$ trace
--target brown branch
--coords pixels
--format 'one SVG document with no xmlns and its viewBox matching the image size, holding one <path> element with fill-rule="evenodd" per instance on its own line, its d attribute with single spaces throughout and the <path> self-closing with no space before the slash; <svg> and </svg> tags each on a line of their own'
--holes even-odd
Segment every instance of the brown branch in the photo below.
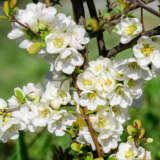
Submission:
<svg viewBox="0 0 160 160">
<path fill-rule="evenodd" d="M 48 8 L 49 6 L 50 8 L 51 4 L 50 0 L 45 0 L 45 3 Z"/>
<path fill-rule="evenodd" d="M 38 3 L 40 1 L 38 0 L 33 0 L 33 3 Z"/>
<path fill-rule="evenodd" d="M 11 22 L 14 22 L 18 24 L 24 28 L 28 29 L 30 32 L 39 37 L 40 37 L 40 35 L 32 30 L 29 26 L 30 25 L 24 24 L 19 21 L 14 17 L 12 17 Z"/>
<path fill-rule="evenodd" d="M 17 111 L 21 108 L 20 107 L 16 107 L 14 108 L 7 108 L 3 111 L 6 113 Z"/>
<path fill-rule="evenodd" d="M 139 8 L 140 7 L 137 3 L 132 5 L 127 9 L 128 10 L 124 13 L 128 13 L 134 10 Z M 110 18 L 110 21 L 115 20 L 120 18 L 123 14 L 117 14 L 113 16 Z M 147 4 L 154 2 L 156 0 L 148 0 L 148 3 Z"/>
<path fill-rule="evenodd" d="M 99 143 L 95 132 L 92 126 L 92 124 L 90 120 L 88 115 L 86 114 L 87 110 L 87 109 L 88 108 L 84 107 L 79 108 L 81 109 L 81 113 L 86 123 L 92 138 L 94 143 L 95 144 L 98 156 L 99 157 L 103 157 L 102 149 Z M 85 26 L 85 14 L 83 5 L 83 1 L 81 0 L 71 0 L 72 4 L 72 5 L 74 16 L 76 23 L 81 25 Z M 84 65 L 82 67 L 84 70 L 88 65 L 88 46 L 85 46 L 85 49 L 81 52 L 84 58 Z M 76 73 L 73 73 L 72 77 L 73 83 L 74 86 L 79 96 L 80 96 L 81 91 L 80 90 L 78 87 L 76 81 L 77 83 L 77 77 Z"/>
<path fill-rule="evenodd" d="M 75 20 L 77 24 L 85 26 L 85 13 L 83 5 L 83 1 L 81 0 L 71 0 L 72 4 L 73 11 L 74 17 Z M 88 45 L 86 45 L 84 50 L 81 52 L 84 58 L 84 62 L 83 69 L 85 69 L 88 65 Z"/>
<path fill-rule="evenodd" d="M 99 52 L 100 55 L 104 55 L 102 54 L 106 51 L 105 44 L 103 34 L 103 32 L 101 31 L 99 31 L 96 37 L 97 37 L 97 40 Z M 88 6 L 90 15 L 91 17 L 96 19 L 98 23 L 99 21 L 97 14 L 95 5 L 93 0 L 88 0 L 86 1 Z"/>
<path fill-rule="evenodd" d="M 149 12 L 159 17 L 160 17 L 160 13 L 153 9 L 154 8 L 149 7 L 143 2 L 139 0 L 128 0 L 132 3 L 136 3 L 135 4 L 137 3 L 139 7 L 141 7 L 148 11 Z"/>
<path fill-rule="evenodd" d="M 87 113 L 87 109 L 86 107 L 82 107 L 80 108 L 81 112 L 81 113 L 87 125 L 89 131 L 91 135 L 93 141 L 95 145 L 98 156 L 99 157 L 103 157 L 103 152 L 102 148 L 99 143 L 96 135 L 94 130 L 92 126 L 92 124 L 90 120 L 88 115 L 85 113 Z M 77 85 L 76 80 L 77 82 L 77 78 L 76 74 L 73 74 L 72 78 L 74 86 L 79 96 L 80 96 L 81 91 L 80 90 Z"/>
<path fill-rule="evenodd" d="M 138 40 L 141 36 L 140 34 L 139 36 L 138 36 L 128 43 L 126 44 L 121 44 L 121 43 L 118 45 L 107 51 L 106 52 L 103 56 L 105 57 L 109 57 L 109 58 L 114 56 L 118 54 L 119 52 L 123 51 L 132 47 L 136 44 Z M 145 32 L 144 33 L 143 35 L 147 36 L 151 36 L 160 35 L 160 26 L 157 27 L 153 29 Z"/>
<path fill-rule="evenodd" d="M 144 28 L 144 19 L 143 12 L 143 8 L 141 6 L 141 18 L 142 30 L 142 36 L 144 32 L 145 31 Z"/>
</svg>

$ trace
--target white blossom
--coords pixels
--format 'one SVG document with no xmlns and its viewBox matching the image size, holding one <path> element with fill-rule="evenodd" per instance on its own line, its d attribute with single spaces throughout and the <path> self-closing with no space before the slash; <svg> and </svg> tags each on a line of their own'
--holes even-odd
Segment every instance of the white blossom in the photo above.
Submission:
<svg viewBox="0 0 160 160">
<path fill-rule="evenodd" d="M 71 100 L 71 96 L 69 92 L 70 86 L 70 78 L 69 80 L 61 81 L 49 81 L 46 86 L 46 89 L 42 97 L 42 102 L 47 103 L 53 108 L 58 110 L 61 105 L 65 105 L 69 103 Z"/>
<path fill-rule="evenodd" d="M 140 33 L 141 33 L 142 29 L 142 25 L 141 24 L 137 18 L 130 18 L 126 17 L 128 18 L 122 18 L 120 23 L 116 25 L 114 30 L 112 30 L 121 36 L 120 42 L 123 44 L 125 44 L 132 40 L 134 37 L 136 35 Z"/>
<path fill-rule="evenodd" d="M 65 134 L 65 130 L 66 131 L 68 126 L 72 126 L 73 122 L 77 119 L 71 114 L 67 113 L 67 111 L 65 110 L 61 110 L 59 111 L 54 111 L 50 116 L 50 118 L 48 122 L 48 131 L 51 133 L 55 133 L 56 136 L 62 136 Z"/>
<path fill-rule="evenodd" d="M 137 44 L 133 47 L 134 56 L 138 59 L 140 65 L 143 66 L 147 66 L 151 64 L 152 65 L 156 68 L 159 69 L 160 67 L 160 62 L 159 64 L 160 58 L 160 48 L 158 43 L 156 43 L 149 38 L 150 37 L 143 36 L 143 37 L 139 39 Z"/>
<path fill-rule="evenodd" d="M 76 49 L 72 48 L 69 48 L 67 49 L 58 56 L 55 61 L 55 70 L 57 71 L 61 71 L 67 74 L 72 74 L 75 69 L 76 66 L 81 66 L 83 64 L 84 60 L 82 56 Z"/>
</svg>

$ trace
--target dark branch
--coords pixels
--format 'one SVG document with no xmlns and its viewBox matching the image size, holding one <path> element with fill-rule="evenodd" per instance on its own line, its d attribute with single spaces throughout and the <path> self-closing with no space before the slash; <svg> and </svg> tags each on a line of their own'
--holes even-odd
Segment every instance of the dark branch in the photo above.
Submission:
<svg viewBox="0 0 160 160">
<path fill-rule="evenodd" d="M 141 18 L 142 30 L 142 36 L 145 30 L 144 27 L 144 19 L 143 12 L 144 14 L 143 9 L 141 6 Z"/>
<path fill-rule="evenodd" d="M 137 4 L 133 4 L 129 9 L 127 9 L 126 13 L 128 13 L 134 10 L 139 8 L 140 6 L 136 3 Z M 118 19 L 122 16 L 122 14 L 118 14 L 113 16 L 112 16 L 110 20 L 110 21 Z M 147 4 L 154 2 L 156 0 L 148 0 L 148 3 Z"/>
<path fill-rule="evenodd" d="M 40 1 L 38 0 L 33 0 L 33 3 L 38 3 Z"/>
<path fill-rule="evenodd" d="M 136 44 L 138 40 L 141 36 L 140 34 L 139 36 L 138 36 L 128 43 L 126 44 L 120 44 L 107 51 L 103 56 L 105 57 L 109 57 L 109 58 L 114 56 L 118 54 L 119 52 L 123 51 L 132 47 Z M 143 36 L 144 35 L 147 36 L 151 36 L 160 35 L 160 26 L 157 27 L 151 30 L 144 32 Z"/>
<path fill-rule="evenodd" d="M 132 3 L 134 3 L 138 5 L 138 6 L 143 8 L 149 12 L 159 17 L 160 17 L 160 13 L 150 7 L 146 6 L 147 5 L 143 2 L 139 0 L 128 0 Z"/>
<path fill-rule="evenodd" d="M 99 50 L 99 54 L 102 55 L 104 55 L 102 54 L 106 51 L 105 44 L 103 34 L 103 32 L 99 31 L 96 37 L 97 37 L 98 46 Z M 97 14 L 95 5 L 93 1 L 94 0 L 88 0 L 86 1 L 89 9 L 90 16 L 93 18 L 95 18 L 99 23 L 99 20 Z"/>
<path fill-rule="evenodd" d="M 81 0 L 71 0 L 72 4 L 73 11 L 74 17 L 74 18 L 77 24 L 85 26 L 85 13 L 83 5 L 83 1 Z M 84 51 L 83 49 L 82 54 L 84 58 L 84 63 L 83 68 L 85 69 L 88 65 L 88 47 L 86 44 Z"/>
</svg>

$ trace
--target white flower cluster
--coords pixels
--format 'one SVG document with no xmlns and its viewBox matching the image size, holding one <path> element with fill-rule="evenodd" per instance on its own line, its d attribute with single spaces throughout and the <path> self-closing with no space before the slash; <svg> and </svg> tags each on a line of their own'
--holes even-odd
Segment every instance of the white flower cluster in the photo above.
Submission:
<svg viewBox="0 0 160 160">
<path fill-rule="evenodd" d="M 118 148 L 118 152 L 110 157 L 113 157 L 117 159 L 115 160 L 143 160 L 145 156 L 145 160 L 152 160 L 151 155 L 152 154 L 148 151 L 144 151 L 146 150 L 142 147 L 136 147 L 135 143 L 133 141 L 129 140 L 125 143 L 120 143 L 120 144 Z"/>
<path fill-rule="evenodd" d="M 65 132 L 79 117 L 79 113 L 76 116 L 62 107 L 69 104 L 76 105 L 78 113 L 80 112 L 79 107 L 87 107 L 89 113 L 89 117 L 97 136 L 98 141 L 103 149 L 104 153 L 109 153 L 112 149 L 116 149 L 121 136 L 123 132 L 123 125 L 129 118 L 128 108 L 132 105 L 134 100 L 139 99 L 143 93 L 143 88 L 145 81 L 157 76 L 160 70 L 160 41 L 158 36 L 152 37 L 148 37 L 144 36 L 139 39 L 137 44 L 133 48 L 134 57 L 122 60 L 113 60 L 106 58 L 100 57 L 95 61 L 89 62 L 88 68 L 78 75 L 76 84 L 81 91 L 80 96 L 76 93 L 71 76 L 65 74 L 72 74 L 77 66 L 81 66 L 84 60 L 79 51 L 84 49 L 84 45 L 86 45 L 90 40 L 84 36 L 86 32 L 83 26 L 77 25 L 70 17 L 66 17 L 64 14 L 58 13 L 54 7 L 47 7 L 42 3 L 35 4 L 31 3 L 27 5 L 25 10 L 19 10 L 15 16 L 19 23 L 13 22 L 13 30 L 7 35 L 11 39 L 17 39 L 20 48 L 24 48 L 30 51 L 35 43 L 39 42 L 43 46 L 39 48 L 38 54 L 42 55 L 48 60 L 51 65 L 50 71 L 51 75 L 45 86 L 45 90 L 39 85 L 35 85 L 30 83 L 22 88 L 15 88 L 13 96 L 8 100 L 8 104 L 2 99 L 0 99 L 0 139 L 4 142 L 10 139 L 14 139 L 18 138 L 18 131 L 23 130 L 33 132 L 38 128 L 47 126 L 50 133 L 54 133 L 58 136 L 63 136 Z M 137 18 L 125 18 L 115 27 L 115 31 L 121 35 L 121 43 L 128 43 L 136 35 L 142 31 L 142 27 Z M 119 144 L 118 152 L 113 156 L 120 160 L 137 160 L 142 159 L 146 153 L 146 160 L 151 160 L 150 153 L 145 151 L 142 147 L 137 148 L 133 143 L 128 142 Z M 80 128 L 76 141 L 85 144 L 90 144 L 93 150 L 95 150 L 95 145 L 88 129 L 84 121 L 84 126 Z M 26 25 L 26 28 L 20 24 Z"/>
<path fill-rule="evenodd" d="M 76 66 L 81 66 L 84 60 L 82 56 L 78 51 L 84 49 L 84 45 L 88 43 L 89 39 L 85 36 L 86 32 L 83 26 L 76 24 L 71 18 L 61 13 L 57 13 L 56 9 L 53 7 L 49 7 L 47 8 L 45 4 L 39 2 L 38 4 L 31 3 L 27 5 L 25 10 L 18 10 L 15 16 L 16 20 L 22 24 L 26 25 L 30 29 L 28 29 L 16 22 L 13 23 L 12 27 L 13 27 L 12 31 L 8 34 L 8 38 L 13 39 L 17 39 L 20 48 L 24 48 L 28 50 L 28 51 L 33 48 L 33 46 L 36 42 L 40 42 L 41 46 L 38 53 L 46 57 L 55 67 L 55 71 L 61 71 L 67 74 L 71 74 L 75 69 Z"/>
<path fill-rule="evenodd" d="M 58 87 L 54 83 L 52 87 L 52 82 L 48 82 L 46 86 L 46 91 L 42 92 L 42 87 L 39 85 L 34 85 L 33 83 L 29 83 L 28 85 L 23 87 L 22 89 L 18 88 L 15 88 L 14 93 L 14 94 L 8 101 L 8 106 L 10 107 L 7 107 L 7 103 L 2 99 L 0 99 L 0 138 L 3 142 L 7 142 L 10 139 L 17 139 L 19 134 L 19 131 L 22 130 L 26 131 L 35 132 L 39 127 L 43 127 L 48 126 L 48 131 L 51 133 L 55 133 L 55 135 L 59 136 L 63 136 L 68 126 L 71 126 L 72 124 L 76 119 L 76 117 L 62 108 L 58 110 L 59 105 L 60 105 L 64 104 L 70 100 L 71 99 L 67 100 L 68 96 L 67 90 L 66 89 L 66 94 L 65 96 L 65 92 Z M 65 85 L 69 85 L 65 81 L 62 85 L 64 90 Z M 58 104 L 53 101 L 57 100 Z M 54 89 L 56 90 L 54 93 Z M 46 98 L 47 95 L 47 100 Z"/>
<path fill-rule="evenodd" d="M 98 135 L 98 141 L 102 145 L 104 153 L 108 153 L 112 149 L 117 148 L 120 137 L 123 131 L 123 127 L 122 125 L 125 121 L 129 119 L 128 112 L 128 108 L 132 105 L 134 100 L 138 99 L 142 96 L 143 92 L 143 87 L 146 80 L 149 80 L 153 77 L 157 76 L 160 71 L 159 62 L 160 50 L 159 45 L 159 41 L 157 36 L 149 38 L 145 36 L 140 38 L 138 42 L 133 48 L 134 56 L 130 58 L 123 60 L 111 60 L 107 58 L 100 57 L 95 61 L 90 62 L 88 67 L 83 73 L 79 74 L 77 82 L 78 86 L 82 91 L 77 103 L 83 107 L 86 107 L 94 113 L 90 115 L 90 119 L 92 123 L 94 129 Z M 82 143 L 90 143 L 94 151 L 95 147 L 88 129 L 85 127 L 80 130 L 78 139 L 76 140 Z"/>
</svg>

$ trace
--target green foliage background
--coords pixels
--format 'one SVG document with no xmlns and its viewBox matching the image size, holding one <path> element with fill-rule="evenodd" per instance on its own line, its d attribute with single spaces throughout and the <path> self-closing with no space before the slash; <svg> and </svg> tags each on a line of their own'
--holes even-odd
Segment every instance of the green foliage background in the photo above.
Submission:
<svg viewBox="0 0 160 160">
<path fill-rule="evenodd" d="M 11 28 L 9 23 L 4 21 L 0 21 L 0 96 L 6 99 L 10 97 L 13 93 L 13 89 L 18 86 L 20 87 L 30 82 L 38 83 L 39 82 L 43 82 L 45 75 L 49 68 L 49 66 L 44 60 L 33 55 L 29 55 L 25 50 L 19 49 L 15 41 L 9 40 L 6 36 Z M 154 138 L 154 142 L 152 144 L 145 146 L 151 151 L 153 156 L 153 160 L 160 160 L 160 79 L 159 77 L 146 83 L 144 90 L 144 97 L 136 108 L 130 109 L 132 119 L 138 119 L 142 120 L 144 127 L 146 131 L 146 136 Z M 34 134 L 28 133 L 25 134 L 26 149 L 25 152 L 28 153 L 31 160 L 54 160 L 53 154 L 56 154 L 58 146 L 61 146 L 63 150 L 67 149 L 70 145 L 71 140 L 69 134 L 62 137 L 56 137 L 50 134 L 45 130 L 40 131 Z M 0 160 L 15 160 L 17 156 L 16 145 L 13 141 L 5 144 L 0 143 Z M 119 36 L 105 32 L 105 36 L 106 46 L 110 48 L 116 45 L 119 41 Z M 89 59 L 92 60 L 96 59 L 98 51 L 96 45 L 96 40 L 92 39 L 89 45 Z M 145 24 L 147 29 L 148 29 L 159 24 L 159 19 L 157 19 L 148 14 L 145 14 Z M 67 7 L 71 4 L 68 4 L 69 0 L 68 0 L 61 4 L 65 4 L 63 8 L 57 7 L 62 11 L 64 10 L 69 16 L 71 14 L 71 10 Z M 128 50 L 115 57 L 118 58 L 124 58 L 128 57 L 132 55 L 132 50 Z M 122 138 L 124 141 L 126 138 L 125 132 Z M 131 121 L 127 122 L 131 124 Z"/>
</svg>

